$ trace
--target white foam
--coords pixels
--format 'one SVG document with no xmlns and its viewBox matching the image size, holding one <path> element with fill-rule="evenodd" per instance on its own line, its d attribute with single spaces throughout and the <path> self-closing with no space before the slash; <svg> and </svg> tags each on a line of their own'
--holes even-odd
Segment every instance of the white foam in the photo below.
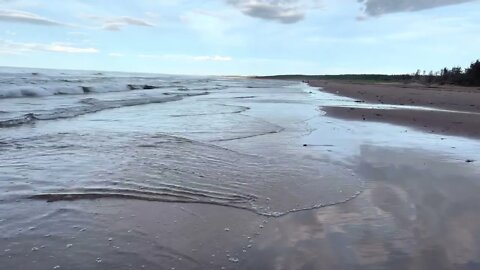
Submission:
<svg viewBox="0 0 480 270">
<path fill-rule="evenodd" d="M 103 77 L 88 75 L 79 76 L 79 77 L 68 75 L 56 75 L 39 73 L 39 74 L 20 73 L 13 77 L 11 73 L 0 73 L 0 99 L 7 98 L 34 97 L 39 97 L 57 95 L 101 93 L 140 90 L 145 90 L 169 87 L 168 83 L 155 77 L 148 78 L 140 77 L 115 77 L 111 76 Z"/>
<path fill-rule="evenodd" d="M 31 97 L 37 97 L 57 95 L 74 94 L 99 93 L 113 92 L 128 91 L 130 90 L 127 84 L 102 83 L 90 84 L 61 84 L 56 83 L 52 84 L 46 84 L 42 86 L 34 85 L 4 85 L 0 84 L 0 98 L 8 98 Z"/>
</svg>

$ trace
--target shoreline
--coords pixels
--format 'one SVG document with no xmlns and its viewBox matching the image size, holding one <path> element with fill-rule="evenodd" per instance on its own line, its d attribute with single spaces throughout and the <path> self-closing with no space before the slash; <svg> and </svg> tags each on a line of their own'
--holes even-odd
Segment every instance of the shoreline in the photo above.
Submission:
<svg viewBox="0 0 480 270">
<path fill-rule="evenodd" d="M 381 109 L 337 107 L 321 107 L 329 116 L 356 121 L 368 121 L 388 123 L 405 126 L 421 130 L 429 133 L 462 136 L 472 138 L 480 138 L 480 90 L 476 87 L 442 86 L 428 86 L 417 84 L 385 83 L 370 83 L 344 82 L 320 80 L 316 81 L 308 81 L 309 85 L 325 92 L 356 99 L 360 102 L 366 102 L 374 104 L 383 104 L 401 106 L 411 106 L 428 107 L 460 112 L 431 111 L 408 109 Z"/>
<path fill-rule="evenodd" d="M 68 119 L 59 119 L 5 129 L 0 144 L 2 168 L 0 206 L 0 263 L 6 269 L 210 269 L 329 269 L 442 269 L 470 269 L 480 265 L 480 213 L 476 205 L 480 204 L 479 162 L 479 141 L 455 137 L 446 138 L 415 131 L 404 133 L 401 127 L 372 122 L 350 121 L 326 116 L 318 110 L 319 106 L 369 108 L 350 100 L 311 89 L 297 82 L 220 80 L 209 82 L 211 94 L 170 102 L 117 108 Z M 117 100 L 129 100 L 129 93 L 118 92 L 113 95 L 90 95 L 102 99 L 113 96 Z M 205 87 L 205 81 L 193 82 L 186 80 L 183 84 L 192 90 Z M 54 106 L 59 98 L 44 96 L 45 105 Z M 299 210 L 326 204 L 330 206 L 303 211 Z M 13 105 L 22 106 L 22 100 L 12 100 Z M 27 195 L 37 195 L 39 200 L 28 199 Z M 258 212 L 271 213 L 270 217 L 259 215 Z M 71 103 L 79 97 L 67 97 Z M 48 203 L 54 196 L 60 200 Z M 212 201 L 224 204 L 205 204 Z M 281 212 L 289 214 L 276 217 Z"/>
</svg>

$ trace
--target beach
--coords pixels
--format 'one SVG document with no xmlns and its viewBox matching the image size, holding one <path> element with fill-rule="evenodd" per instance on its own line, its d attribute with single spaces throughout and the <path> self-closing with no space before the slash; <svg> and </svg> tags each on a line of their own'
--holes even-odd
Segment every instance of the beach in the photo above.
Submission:
<svg viewBox="0 0 480 270">
<path fill-rule="evenodd" d="M 480 134 L 480 89 L 476 87 L 465 87 L 450 85 L 433 85 L 429 86 L 415 83 L 373 83 L 326 81 L 310 81 L 313 87 L 322 87 L 323 91 L 353 98 L 362 103 L 395 105 L 399 107 L 386 110 L 373 108 L 354 108 L 336 107 L 324 108 L 330 115 L 354 120 L 367 121 L 389 122 L 414 127 L 424 131 L 439 134 L 449 134 L 479 138 Z M 421 108 L 405 110 L 401 106 L 410 106 L 442 109 L 434 111 L 426 111 Z"/>
<path fill-rule="evenodd" d="M 123 74 L 64 74 L 41 70 L 33 79 L 30 72 L 14 70 L 2 73 L 0 82 L 8 86 L 0 101 L 0 265 L 6 269 L 419 269 L 477 269 L 480 265 L 480 211 L 477 206 L 480 201 L 480 144 L 476 132 L 478 104 L 468 91 L 445 92 L 444 99 L 412 94 L 414 104 L 402 105 L 404 100 L 383 92 L 382 87 L 370 86 L 376 92 L 361 94 L 358 87 L 328 82 L 306 84 L 295 81 L 259 80 L 244 78 Z M 427 129 L 409 123 L 410 117 L 418 117 L 418 121 L 434 123 Z M 43 89 L 28 82 L 42 80 Z M 463 123 L 444 125 L 442 119 Z M 386 116 L 377 121 L 377 113 Z M 384 95 L 379 102 L 375 95 Z"/>
</svg>

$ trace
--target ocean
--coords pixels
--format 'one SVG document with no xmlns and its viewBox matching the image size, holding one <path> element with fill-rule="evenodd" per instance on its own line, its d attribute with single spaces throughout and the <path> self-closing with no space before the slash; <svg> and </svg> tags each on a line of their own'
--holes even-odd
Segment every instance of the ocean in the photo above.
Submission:
<svg viewBox="0 0 480 270">
<path fill-rule="evenodd" d="M 344 249 L 350 245 L 363 247 L 364 240 L 391 239 L 393 244 L 405 236 L 402 224 L 415 220 L 425 206 L 432 205 L 432 216 L 437 210 L 438 194 L 449 200 L 460 200 L 464 194 L 477 194 L 466 186 L 460 197 L 444 190 L 456 190 L 454 179 L 479 175 L 474 166 L 465 167 L 465 157 L 478 160 L 478 141 L 459 137 L 425 133 L 401 126 L 375 122 L 342 120 L 330 117 L 321 109 L 325 106 L 376 108 L 383 105 L 356 102 L 352 99 L 322 92 L 301 82 L 273 80 L 262 80 L 240 77 L 192 76 L 32 69 L 0 68 L 0 268 L 11 269 L 257 269 L 260 263 L 273 265 L 285 258 L 274 254 L 290 254 L 303 263 L 309 258 L 319 259 L 319 253 L 332 261 L 338 257 L 327 255 L 335 251 L 343 258 L 357 257 Z M 427 188 L 405 191 L 397 185 L 405 182 L 413 186 L 436 182 Z M 409 235 L 398 247 L 408 252 L 413 237 Z M 297 252 L 303 244 L 303 255 L 296 257 Z"/>
<path fill-rule="evenodd" d="M 215 204 L 244 209 L 266 216 L 280 216 L 291 212 L 345 202 L 360 194 L 362 183 L 349 169 L 332 164 L 324 164 L 319 168 L 317 159 L 294 159 L 295 151 L 283 153 L 292 135 L 304 132 L 305 128 L 286 127 L 283 123 L 275 123 L 247 113 L 255 107 L 264 107 L 270 100 L 287 110 L 301 106 L 305 101 L 293 101 L 285 93 L 296 93 L 308 97 L 302 89 L 305 85 L 290 82 L 253 80 L 242 78 L 180 76 L 43 70 L 7 69 L 0 72 L 0 141 L 2 181 L 0 185 L 0 199 L 4 201 L 26 200 L 65 201 L 106 198 L 119 198 L 155 201 Z M 224 144 L 249 139 L 278 151 L 270 156 L 232 149 Z M 277 142 L 271 145 L 255 138 L 264 136 L 270 137 Z M 295 190 L 289 189 L 293 183 Z"/>
</svg>

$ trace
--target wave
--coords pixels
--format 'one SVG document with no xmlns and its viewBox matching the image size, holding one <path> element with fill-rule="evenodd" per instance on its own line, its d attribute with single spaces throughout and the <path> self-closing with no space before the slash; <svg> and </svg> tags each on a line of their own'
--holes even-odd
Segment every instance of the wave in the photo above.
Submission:
<svg viewBox="0 0 480 270">
<path fill-rule="evenodd" d="M 5 72 L 0 67 L 0 99 L 10 98 L 33 97 L 39 97 L 59 95 L 78 95 L 94 93 L 120 92 L 127 91 L 165 89 L 183 91 L 205 91 L 226 89 L 224 83 L 212 83 L 213 78 L 209 78 L 189 76 L 175 76 L 139 74 L 102 73 L 80 72 L 46 71 L 40 73 L 36 71 L 12 70 Z"/>
<path fill-rule="evenodd" d="M 336 205 L 346 203 L 358 197 L 365 188 L 364 183 L 352 170 L 345 167 L 311 159 L 292 160 L 288 157 L 268 158 L 236 152 L 212 144 L 164 134 L 149 135 L 139 134 L 132 137 L 113 142 L 110 135 L 86 134 L 52 134 L 47 137 L 43 136 L 16 141 L 17 145 L 7 142 L 5 150 L 12 149 L 11 154 L 3 160 L 5 166 L 9 166 L 17 156 L 32 155 L 30 145 L 41 145 L 35 152 L 33 163 L 28 166 L 36 169 L 28 172 L 26 179 L 34 179 L 40 170 L 45 170 L 50 175 L 63 175 L 58 179 L 46 179 L 34 189 L 28 183 L 18 187 L 10 194 L 12 200 L 22 198 L 52 202 L 106 199 L 121 199 L 178 203 L 190 203 L 221 206 L 246 210 L 263 216 L 278 217 L 291 213 Z M 78 153 L 79 162 L 72 167 L 70 153 Z M 45 149 L 56 151 L 58 155 L 45 155 Z M 98 155 L 83 155 L 94 150 Z M 51 159 L 62 155 L 67 154 L 66 158 Z"/>
<path fill-rule="evenodd" d="M 123 84 L 108 82 L 110 83 L 98 84 L 81 84 L 77 83 L 73 84 L 57 85 L 23 85 L 19 86 L 11 85 L 0 85 L 0 99 L 5 98 L 35 97 L 51 96 L 56 95 L 75 95 L 95 93 L 117 92 L 139 90 L 149 90 L 165 88 L 175 88 L 175 85 L 165 85 L 143 84 Z M 186 91 L 187 89 L 181 87 L 177 90 Z"/>
<path fill-rule="evenodd" d="M 169 187 L 167 188 L 157 188 L 153 191 L 146 191 L 131 189 L 117 189 L 99 188 L 71 190 L 67 193 L 49 193 L 33 195 L 28 198 L 33 199 L 41 199 L 49 202 L 60 201 L 70 201 L 86 199 L 109 198 L 129 198 L 133 199 L 157 201 L 174 202 L 201 202 L 208 201 L 212 203 L 219 204 L 244 203 L 255 199 L 254 196 L 213 192 L 214 191 L 188 189 L 184 187 L 173 188 Z"/>
<path fill-rule="evenodd" d="M 26 124 L 30 124 L 40 120 L 52 120 L 77 117 L 78 116 L 97 112 L 109 109 L 124 107 L 136 106 L 157 103 L 162 103 L 176 101 L 183 99 L 184 97 L 191 96 L 207 95 L 208 91 L 203 93 L 191 94 L 182 94 L 164 97 L 146 97 L 124 100 L 100 100 L 93 98 L 82 99 L 80 102 L 86 105 L 84 105 L 65 108 L 59 108 L 51 110 L 47 112 L 37 113 L 28 113 L 18 117 L 4 120 L 0 120 L 0 128 L 5 128 L 18 126 Z"/>
<path fill-rule="evenodd" d="M 200 193 L 198 193 L 193 196 L 183 195 L 177 192 L 153 192 L 122 189 L 90 189 L 80 190 L 76 192 L 70 191 L 65 193 L 59 192 L 46 193 L 29 196 L 28 199 L 35 200 L 40 200 L 48 202 L 73 201 L 104 199 L 124 199 L 144 201 L 149 201 L 175 203 L 191 203 L 222 206 L 227 207 L 240 209 L 252 212 L 261 216 L 270 217 L 281 217 L 289 214 L 317 209 L 339 205 L 347 203 L 357 198 L 363 193 L 364 187 L 362 183 L 359 190 L 349 197 L 336 201 L 325 203 L 320 203 L 301 208 L 295 208 L 284 211 L 267 211 L 270 210 L 255 206 L 256 196 L 244 197 L 235 194 L 230 197 L 213 197 Z M 199 196 L 204 198 L 194 197 Z"/>
<path fill-rule="evenodd" d="M 181 117 L 200 116 L 207 116 L 218 115 L 235 114 L 239 114 L 247 111 L 250 110 L 250 107 L 242 106 L 228 105 L 222 104 L 216 104 L 225 108 L 227 108 L 230 110 L 218 112 L 200 113 L 180 114 L 174 114 L 168 115 L 171 117 Z"/>
</svg>

